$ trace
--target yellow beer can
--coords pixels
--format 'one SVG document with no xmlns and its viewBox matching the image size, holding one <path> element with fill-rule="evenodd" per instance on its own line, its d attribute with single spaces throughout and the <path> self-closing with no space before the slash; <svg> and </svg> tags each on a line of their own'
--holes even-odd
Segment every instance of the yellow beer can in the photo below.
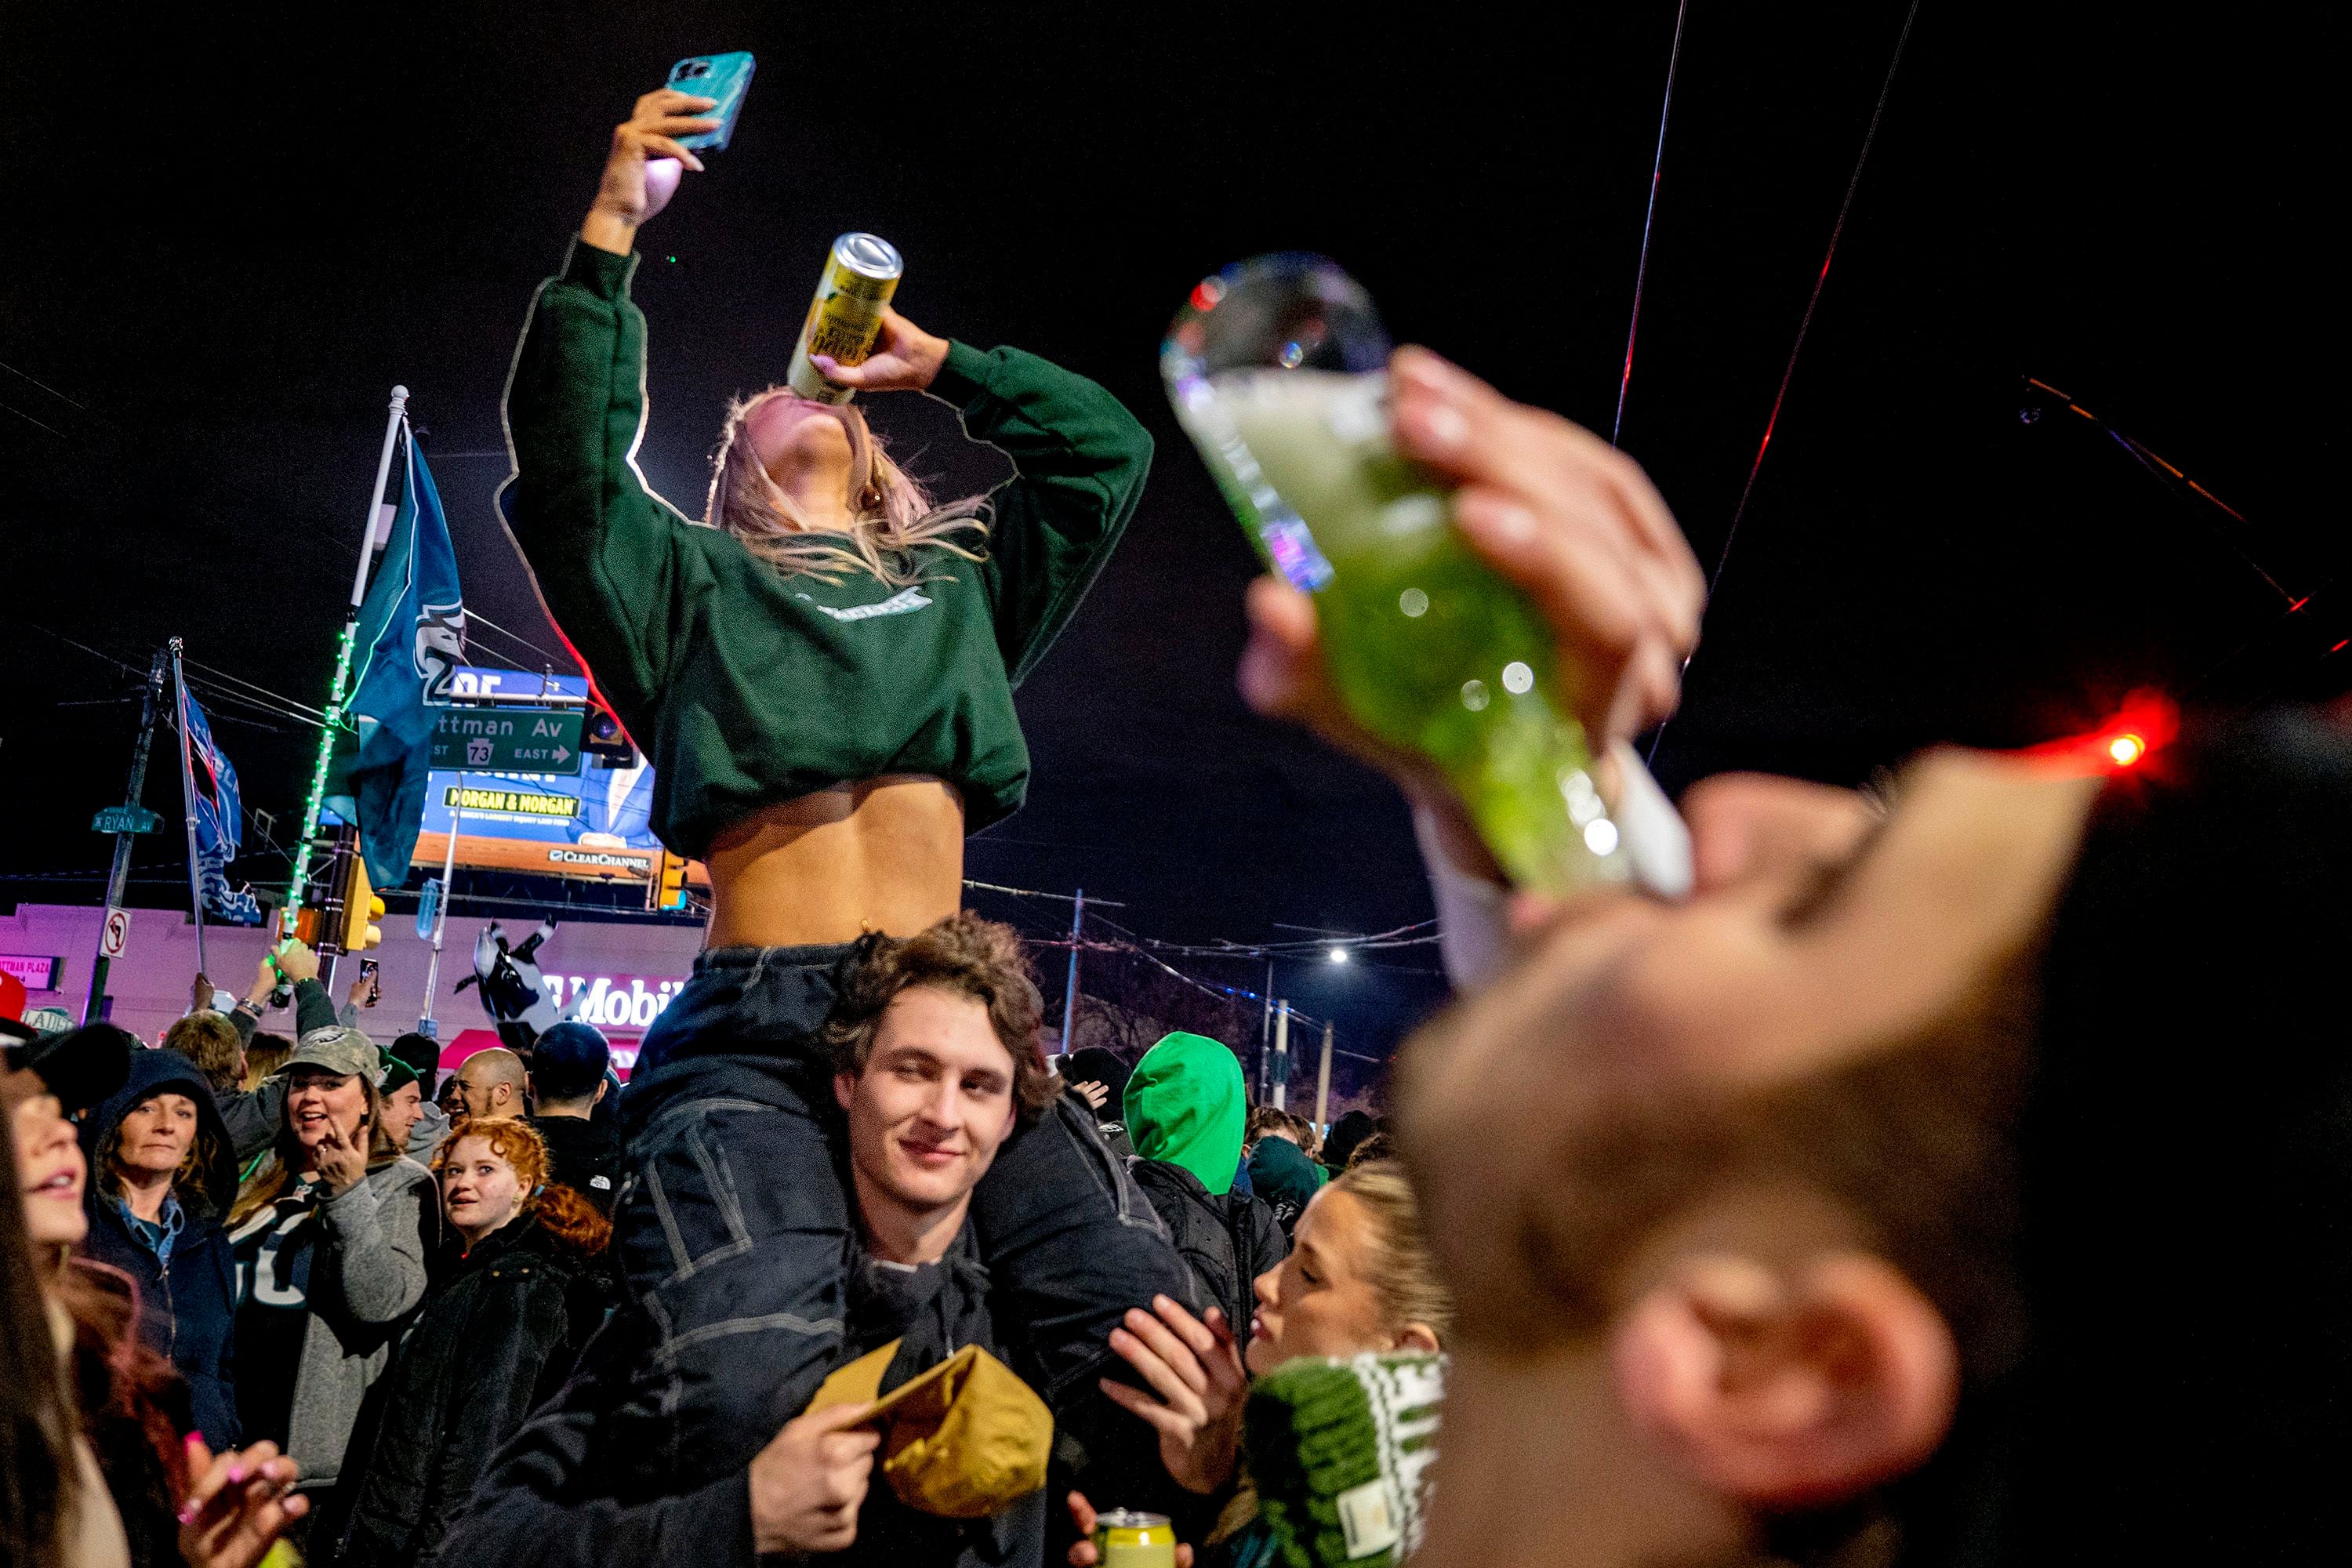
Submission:
<svg viewBox="0 0 2352 1568">
<path fill-rule="evenodd" d="M 855 395 L 851 389 L 829 384 L 813 363 L 813 355 L 824 354 L 845 365 L 859 365 L 867 357 L 878 334 L 883 314 L 903 273 L 903 259 L 890 243 L 870 233 L 851 232 L 835 239 L 792 359 L 788 385 L 799 396 L 833 405 L 847 404 Z"/>
<path fill-rule="evenodd" d="M 1094 1540 L 1104 1568 L 1174 1568 L 1176 1537 L 1168 1517 L 1153 1513 L 1118 1510 L 1098 1515 Z"/>
</svg>

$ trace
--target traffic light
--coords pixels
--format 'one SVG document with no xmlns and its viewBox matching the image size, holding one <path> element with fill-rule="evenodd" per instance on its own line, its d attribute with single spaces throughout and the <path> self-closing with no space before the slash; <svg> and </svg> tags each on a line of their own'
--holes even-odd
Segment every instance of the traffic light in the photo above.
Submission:
<svg viewBox="0 0 2352 1568">
<path fill-rule="evenodd" d="M 387 910 L 383 900 L 373 893 L 367 876 L 364 857 L 355 852 L 351 857 L 351 877 L 343 901 L 345 925 L 340 950 L 348 953 L 360 952 L 380 945 L 383 934 L 375 921 L 383 917 Z"/>
<path fill-rule="evenodd" d="M 581 751 L 608 767 L 627 767 L 635 762 L 636 752 L 626 731 L 612 710 L 599 700 L 592 695 L 584 715 Z"/>
<path fill-rule="evenodd" d="M 687 881 L 689 861 L 665 849 L 658 853 L 656 871 L 656 910 L 682 910 L 689 906 Z"/>
<path fill-rule="evenodd" d="M 326 895 L 319 903 L 317 931 L 313 944 L 322 955 L 363 952 L 381 943 L 382 931 L 374 922 L 385 913 L 384 901 L 372 890 L 357 833 L 347 824 L 335 829 L 326 877 Z"/>
</svg>

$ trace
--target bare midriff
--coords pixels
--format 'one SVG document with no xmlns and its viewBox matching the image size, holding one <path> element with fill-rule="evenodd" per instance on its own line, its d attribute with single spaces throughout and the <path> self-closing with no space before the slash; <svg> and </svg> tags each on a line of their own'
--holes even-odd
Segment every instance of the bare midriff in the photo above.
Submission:
<svg viewBox="0 0 2352 1568">
<path fill-rule="evenodd" d="M 908 936 L 955 913 L 960 906 L 965 816 L 960 795 L 947 782 L 929 776 L 893 775 L 823 790 L 762 808 L 720 832 L 704 858 L 712 882 L 713 913 L 705 939 L 707 947 L 814 945 L 849 942 L 870 931 Z"/>
</svg>

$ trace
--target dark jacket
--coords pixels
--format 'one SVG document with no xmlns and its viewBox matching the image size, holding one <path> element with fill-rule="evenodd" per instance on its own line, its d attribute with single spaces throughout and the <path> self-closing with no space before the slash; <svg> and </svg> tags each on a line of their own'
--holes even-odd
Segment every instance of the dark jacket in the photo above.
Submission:
<svg viewBox="0 0 2352 1568">
<path fill-rule="evenodd" d="M 625 1505 L 615 1500 L 625 1467 L 642 1472 L 658 1464 L 657 1456 L 629 1452 L 614 1431 L 615 1413 L 645 1364 L 658 1352 L 641 1303 L 625 1306 L 588 1346 L 575 1376 L 498 1454 L 449 1539 L 452 1555 L 646 1568 L 749 1562 L 751 1531 L 746 1465 L 715 1476 L 686 1475 L 669 1479 L 683 1493 Z M 1010 1359 L 993 1329 L 987 1304 L 988 1281 L 968 1225 L 945 1261 L 913 1273 L 877 1266 L 857 1247 L 847 1258 L 846 1320 L 837 1365 L 898 1339 L 903 1342 L 880 1385 L 886 1394 L 967 1342 Z M 852 1548 L 820 1560 L 841 1567 L 1043 1568 L 1046 1493 L 1034 1492 L 990 1520 L 957 1521 L 919 1513 L 898 1503 L 877 1465 Z"/>
<path fill-rule="evenodd" d="M 342 1562 L 361 1565 L 425 1564 L 436 1561 L 448 1521 L 487 1467 L 491 1455 L 569 1375 L 582 1346 L 603 1321 L 602 1271 L 530 1215 L 492 1234 L 465 1255 L 457 1272 L 422 1309 L 389 1373 L 382 1422 L 359 1480 Z"/>
<path fill-rule="evenodd" d="M 1286 1237 L 1294 1235 L 1297 1217 L 1329 1177 L 1289 1140 L 1270 1134 L 1261 1139 L 1243 1166 L 1253 1177 L 1253 1192 L 1269 1205 Z"/>
<path fill-rule="evenodd" d="M 140 1289 L 139 1333 L 144 1343 L 169 1359 L 187 1384 L 190 1414 L 209 1447 L 219 1452 L 240 1445 L 233 1385 L 236 1272 L 220 1217 L 236 1193 L 236 1169 L 227 1132 L 208 1084 L 193 1062 L 174 1051 L 133 1051 L 125 1085 L 85 1120 L 81 1132 L 90 1168 L 85 1194 L 90 1226 L 82 1250 L 86 1257 L 123 1271 Z M 173 1195 L 180 1209 L 180 1230 L 171 1238 L 168 1266 L 136 1232 L 100 1160 L 125 1114 L 150 1096 L 166 1092 L 185 1095 L 197 1106 L 200 1149 L 208 1145 L 215 1157 L 191 1181 L 175 1184 Z"/>
<path fill-rule="evenodd" d="M 1137 1159 L 1129 1166 L 1137 1182 L 1162 1220 L 1202 1289 L 1202 1307 L 1220 1306 L 1237 1336 L 1246 1339 L 1254 1310 L 1253 1280 L 1286 1257 L 1291 1246 L 1265 1201 L 1237 1190 L 1220 1195 L 1211 1194 L 1196 1175 L 1181 1166 L 1162 1161 Z"/>
<path fill-rule="evenodd" d="M 568 1185 L 588 1199 L 601 1213 L 611 1215 L 622 1152 L 618 1132 L 611 1121 L 600 1124 L 589 1118 L 571 1116 L 533 1117 L 530 1122 L 547 1146 L 550 1159 L 550 1180 Z"/>
</svg>

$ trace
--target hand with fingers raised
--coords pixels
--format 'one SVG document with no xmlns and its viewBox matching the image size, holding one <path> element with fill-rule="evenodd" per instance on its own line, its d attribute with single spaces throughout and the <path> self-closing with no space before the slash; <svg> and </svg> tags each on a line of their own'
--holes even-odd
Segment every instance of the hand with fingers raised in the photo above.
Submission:
<svg viewBox="0 0 2352 1568">
<path fill-rule="evenodd" d="M 191 1481 L 178 1513 L 180 1554 L 191 1568 L 256 1568 L 289 1523 L 310 1511 L 309 1499 L 289 1493 L 299 1470 L 295 1461 L 280 1455 L 276 1444 L 265 1440 L 244 1450 L 212 1455 L 199 1435 L 190 1434 L 185 1440 Z"/>
<path fill-rule="evenodd" d="M 1214 1493 L 1231 1480 L 1235 1471 L 1248 1380 L 1235 1339 L 1221 1310 L 1212 1308 L 1204 1322 L 1168 1296 L 1155 1296 L 1150 1313 L 1133 1308 L 1109 1337 L 1109 1345 L 1140 1374 L 1152 1394 L 1108 1378 L 1098 1383 L 1106 1396 L 1153 1427 L 1159 1435 L 1161 1458 L 1170 1476 L 1188 1490 L 1203 1495 Z"/>
<path fill-rule="evenodd" d="M 597 193 L 582 228 L 582 238 L 590 245 L 623 256 L 631 251 L 636 228 L 658 214 L 674 195 L 685 170 L 702 171 L 702 162 L 677 138 L 719 128 L 720 121 L 698 113 L 716 106 L 716 100 L 665 88 L 639 98 L 629 119 L 616 127 Z"/>
<path fill-rule="evenodd" d="M 331 1198 L 341 1196 L 365 1178 L 367 1172 L 369 1138 L 364 1126 L 349 1137 L 330 1119 L 315 1152 L 316 1171 Z"/>
</svg>

